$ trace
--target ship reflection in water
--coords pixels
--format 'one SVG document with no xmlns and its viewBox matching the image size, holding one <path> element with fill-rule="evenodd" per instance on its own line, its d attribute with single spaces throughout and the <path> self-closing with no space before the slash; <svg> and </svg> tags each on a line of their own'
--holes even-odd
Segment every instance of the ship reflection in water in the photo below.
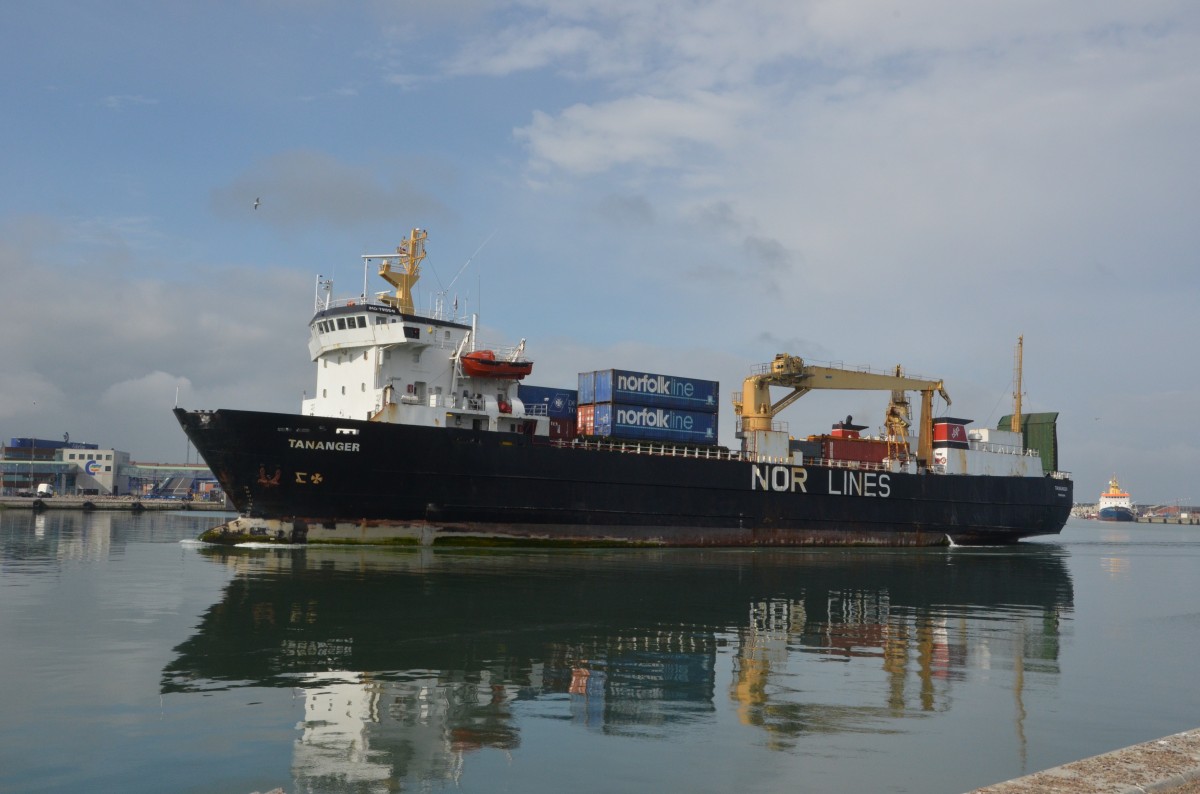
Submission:
<svg viewBox="0 0 1200 794">
<path fill-rule="evenodd" d="M 759 734 L 762 746 L 787 749 L 807 735 L 889 730 L 897 719 L 947 711 L 955 682 L 972 670 L 986 670 L 1016 696 L 1015 732 L 1021 735 L 1022 683 L 1027 670 L 1058 674 L 1059 618 L 1072 610 L 1072 582 L 1056 546 L 1035 544 L 999 549 L 903 550 L 486 552 L 326 548 L 201 550 L 215 563 L 231 566 L 238 573 L 163 673 L 162 692 L 190 692 L 246 686 L 294 688 L 303 694 L 305 712 L 291 766 L 300 785 L 452 782 L 464 774 L 471 752 L 485 748 L 509 751 L 545 739 L 548 720 L 571 730 L 653 739 L 677 737 L 693 724 L 730 714 Z"/>
</svg>

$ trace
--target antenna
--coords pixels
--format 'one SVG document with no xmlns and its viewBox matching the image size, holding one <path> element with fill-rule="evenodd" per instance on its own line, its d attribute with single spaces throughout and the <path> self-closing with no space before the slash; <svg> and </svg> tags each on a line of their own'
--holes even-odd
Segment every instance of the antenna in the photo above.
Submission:
<svg viewBox="0 0 1200 794">
<path fill-rule="evenodd" d="M 1023 359 L 1023 335 L 1019 335 L 1015 356 L 1014 373 L 1015 384 L 1014 401 L 1014 410 L 1011 422 L 1011 428 L 1012 432 L 1021 432 L 1022 373 Z"/>
<path fill-rule="evenodd" d="M 482 250 L 492 238 L 495 234 L 497 230 L 493 230 L 491 233 L 467 260 L 447 286 L 445 290 L 449 290 L 473 260 Z"/>
<path fill-rule="evenodd" d="M 323 276 L 319 274 L 317 276 L 315 290 L 315 306 L 314 311 L 320 311 L 329 307 L 333 283 L 331 278 L 327 279 Z M 322 301 L 322 291 L 324 294 L 324 301 Z"/>
<path fill-rule="evenodd" d="M 443 307 L 445 297 L 453 285 L 463 273 L 474 259 L 494 236 L 497 230 L 493 230 L 464 263 L 446 286 L 438 292 L 436 304 L 439 317 Z M 457 314 L 458 304 L 457 296 L 454 301 L 454 313 Z"/>
</svg>

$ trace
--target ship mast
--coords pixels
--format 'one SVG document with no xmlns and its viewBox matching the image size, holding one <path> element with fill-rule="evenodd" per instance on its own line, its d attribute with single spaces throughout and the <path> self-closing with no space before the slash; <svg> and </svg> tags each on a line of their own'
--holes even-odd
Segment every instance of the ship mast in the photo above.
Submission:
<svg viewBox="0 0 1200 794">
<path fill-rule="evenodd" d="M 1018 340 L 1015 358 L 1015 377 L 1014 410 L 1011 421 L 1011 432 L 1021 433 L 1022 370 L 1023 348 L 1023 335 L 1019 335 Z"/>
<path fill-rule="evenodd" d="M 425 257 L 424 245 L 427 238 L 427 231 L 413 228 L 408 240 L 397 247 L 395 260 L 401 270 L 392 270 L 393 257 L 383 258 L 378 271 L 379 276 L 397 288 L 395 296 L 382 294 L 379 297 L 382 302 L 397 309 L 402 313 L 413 314 L 415 310 L 412 291 L 415 284 L 419 278 L 420 263 Z"/>
</svg>

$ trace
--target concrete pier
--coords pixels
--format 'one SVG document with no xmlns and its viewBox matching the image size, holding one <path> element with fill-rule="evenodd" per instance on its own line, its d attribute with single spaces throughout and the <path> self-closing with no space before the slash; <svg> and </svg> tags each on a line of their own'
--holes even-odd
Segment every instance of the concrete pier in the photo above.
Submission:
<svg viewBox="0 0 1200 794">
<path fill-rule="evenodd" d="M 123 497 L 99 497 L 56 496 L 52 497 L 0 497 L 0 509 L 49 510 L 104 511 L 130 511 L 134 512 L 154 510 L 193 511 L 207 511 L 220 512 L 233 510 L 220 502 L 194 501 Z"/>
<path fill-rule="evenodd" d="M 1023 777 L 973 790 L 970 794 L 1143 794 L 1149 792 L 1172 794 L 1200 794 L 1200 729 L 1195 729 L 1045 770 Z"/>
</svg>

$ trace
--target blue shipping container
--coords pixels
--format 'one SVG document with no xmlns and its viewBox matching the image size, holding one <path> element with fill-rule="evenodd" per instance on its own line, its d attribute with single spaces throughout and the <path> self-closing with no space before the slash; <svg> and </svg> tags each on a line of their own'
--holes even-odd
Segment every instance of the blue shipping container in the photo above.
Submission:
<svg viewBox="0 0 1200 794">
<path fill-rule="evenodd" d="M 578 374 L 578 392 L 577 392 L 579 404 L 591 404 L 595 402 L 595 372 L 582 372 Z"/>
<path fill-rule="evenodd" d="M 517 396 L 526 406 L 527 412 L 533 405 L 544 405 L 548 416 L 558 418 L 566 418 L 575 419 L 577 410 L 578 396 L 575 390 L 524 384 L 518 384 Z"/>
<path fill-rule="evenodd" d="M 719 382 L 650 373 L 626 371 L 613 369 L 594 372 L 595 403 L 618 403 L 630 405 L 660 406 L 666 408 L 677 408 L 699 412 L 716 413 L 719 409 Z"/>
<path fill-rule="evenodd" d="M 717 444 L 718 413 L 700 412 L 641 405 L 631 405 L 612 403 L 595 404 L 592 432 L 594 436 L 682 443 Z"/>
</svg>

